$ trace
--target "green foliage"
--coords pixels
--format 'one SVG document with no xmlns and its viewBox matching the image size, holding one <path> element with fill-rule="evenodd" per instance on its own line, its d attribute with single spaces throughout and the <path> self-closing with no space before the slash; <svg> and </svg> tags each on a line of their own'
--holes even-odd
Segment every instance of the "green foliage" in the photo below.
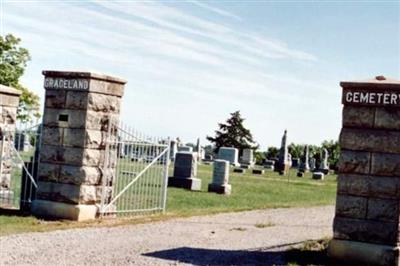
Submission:
<svg viewBox="0 0 400 266">
<path fill-rule="evenodd" d="M 288 146 L 288 150 L 289 152 L 292 156 L 292 158 L 301 158 L 303 156 L 304 148 L 305 145 L 301 145 L 292 143 Z"/>
<path fill-rule="evenodd" d="M 267 159 L 267 153 L 265 152 L 256 151 L 255 154 L 255 156 L 256 164 L 261 165 L 262 165 L 265 159 Z"/>
<path fill-rule="evenodd" d="M 279 149 L 276 147 L 270 146 L 272 147 L 268 147 L 268 150 L 266 154 L 266 158 L 269 159 L 273 159 L 277 157 L 278 157 L 279 153 Z"/>
<path fill-rule="evenodd" d="M 30 58 L 28 50 L 19 46 L 21 40 L 10 34 L 9 34 L 4 37 L 0 35 L 0 84 L 7 86 L 9 86 L 22 91 L 22 94 L 20 98 L 20 103 L 18 109 L 17 118 L 22 122 L 31 121 L 36 117 L 36 118 L 40 117 L 39 109 L 40 105 L 38 96 L 21 85 L 19 82 L 20 77 L 24 74 L 25 69 Z"/>
<path fill-rule="evenodd" d="M 339 159 L 340 153 L 340 146 L 338 141 L 331 140 L 329 141 L 325 140 L 322 144 L 322 147 L 327 149 L 329 154 L 328 162 L 329 162 L 331 168 L 336 170 Z"/>
<path fill-rule="evenodd" d="M 246 148 L 257 149 L 258 147 L 253 139 L 252 135 L 250 130 L 246 129 L 243 124 L 244 120 L 241 116 L 240 111 L 235 111 L 237 112 L 232 113 L 230 118 L 224 123 L 219 123 L 219 130 L 215 130 L 215 137 L 207 136 L 207 140 L 215 144 L 215 152 L 219 152 L 218 151 L 220 147 L 233 147 L 238 149 L 241 151 Z"/>
</svg>

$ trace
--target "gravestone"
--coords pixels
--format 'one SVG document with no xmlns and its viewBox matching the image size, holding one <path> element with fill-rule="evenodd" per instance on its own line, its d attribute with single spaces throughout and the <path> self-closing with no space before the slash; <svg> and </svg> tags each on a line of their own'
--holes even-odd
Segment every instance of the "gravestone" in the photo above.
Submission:
<svg viewBox="0 0 400 266">
<path fill-rule="evenodd" d="M 106 152 L 106 147 L 105 143 L 108 131 L 112 132 L 109 137 L 116 137 L 117 130 L 115 124 L 118 124 L 121 100 L 124 90 L 125 80 L 105 75 L 86 72 L 43 71 L 44 77 L 44 87 L 46 91 L 42 133 L 40 149 L 40 158 L 38 170 L 38 188 L 36 200 L 32 204 L 32 211 L 35 215 L 76 220 L 94 219 L 98 212 L 98 205 L 101 201 L 103 189 L 103 181 L 109 185 L 106 193 L 111 195 L 112 189 L 112 180 L 102 180 L 105 178 L 103 169 Z M 110 162 L 110 166 L 107 170 L 111 176 L 116 167 L 115 162 Z M 118 157 L 110 155 L 110 159 Z"/>
<path fill-rule="evenodd" d="M 263 167 L 266 169 L 274 171 L 275 165 L 275 161 L 273 160 L 265 160 L 263 164 Z"/>
<path fill-rule="evenodd" d="M 247 171 L 245 169 L 241 168 L 234 168 L 233 171 L 235 173 L 244 173 Z"/>
<path fill-rule="evenodd" d="M 178 147 L 177 146 L 177 142 L 178 141 L 172 140 L 170 142 L 170 160 L 173 161 L 175 160 L 175 158 L 177 151 Z"/>
<path fill-rule="evenodd" d="M 316 171 L 318 172 L 314 172 L 312 176 L 312 179 L 319 180 L 324 180 L 324 178 L 325 174 L 322 172 Z"/>
<path fill-rule="evenodd" d="M 169 177 L 168 186 L 174 187 L 183 188 L 195 191 L 201 190 L 201 179 L 196 178 L 197 174 L 197 157 L 196 153 L 190 152 L 178 152 L 175 159 L 173 177 Z"/>
<path fill-rule="evenodd" d="M 208 192 L 214 192 L 220 194 L 230 195 L 231 193 L 231 185 L 227 183 L 229 183 L 229 169 L 230 165 L 228 161 L 224 160 L 215 160 L 213 166 L 213 176 L 212 181 L 213 182 L 208 185 Z"/>
<path fill-rule="evenodd" d="M 179 146 L 178 148 L 178 152 L 193 152 L 193 147 L 187 146 Z"/>
<path fill-rule="evenodd" d="M 14 194 L 11 185 L 12 161 L 11 157 L 12 153 L 11 147 L 13 144 L 16 125 L 17 108 L 19 104 L 20 91 L 10 87 L 0 85 L 0 155 L 0 203 L 13 203 L 14 198 Z"/>
<path fill-rule="evenodd" d="M 290 168 L 290 160 L 287 143 L 287 130 L 285 130 L 282 138 L 280 151 L 279 152 L 279 158 L 278 162 L 275 166 L 275 171 L 279 172 L 282 175 L 286 175 L 288 172 Z"/>
<path fill-rule="evenodd" d="M 310 171 L 314 171 L 316 168 L 316 159 L 313 157 L 309 159 L 309 161 Z"/>
<path fill-rule="evenodd" d="M 328 160 L 329 154 L 326 148 L 325 147 L 322 151 L 321 162 L 319 169 L 319 171 L 324 173 L 325 175 L 329 173 L 329 165 Z"/>
<path fill-rule="evenodd" d="M 252 172 L 253 174 L 258 175 L 263 175 L 264 174 L 264 170 L 258 169 L 253 169 Z"/>
<path fill-rule="evenodd" d="M 254 166 L 255 163 L 254 158 L 254 153 L 253 149 L 244 149 L 243 151 L 241 163 L 242 164 L 250 166 Z"/>
<path fill-rule="evenodd" d="M 299 167 L 299 172 L 304 172 L 302 173 L 309 172 L 310 168 L 309 161 L 309 149 L 308 145 L 305 145 L 302 158 L 301 161 L 301 163 Z"/>
<path fill-rule="evenodd" d="M 328 250 L 330 256 L 360 265 L 399 265 L 399 237 L 400 195 L 399 191 L 400 183 L 400 81 L 388 80 L 381 75 L 372 80 L 347 82 L 340 82 L 343 89 L 342 102 L 344 106 L 342 120 L 342 127 L 340 138 L 341 153 L 338 168 L 339 173 L 335 216 L 333 228 L 334 232 L 334 238 L 330 243 Z"/>
<path fill-rule="evenodd" d="M 218 155 L 218 159 L 222 160 L 226 160 L 230 162 L 230 164 L 235 166 L 239 166 L 238 159 L 238 149 L 229 147 L 221 147 L 219 150 Z"/>
<path fill-rule="evenodd" d="M 298 158 L 293 158 L 292 160 L 292 164 L 291 167 L 296 168 L 298 168 L 300 164 L 300 159 Z"/>
</svg>

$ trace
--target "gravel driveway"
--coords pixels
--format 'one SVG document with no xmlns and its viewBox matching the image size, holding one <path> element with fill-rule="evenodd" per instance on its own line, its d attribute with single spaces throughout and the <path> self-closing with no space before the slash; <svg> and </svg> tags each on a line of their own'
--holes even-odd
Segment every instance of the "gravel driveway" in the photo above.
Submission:
<svg viewBox="0 0 400 266">
<path fill-rule="evenodd" d="M 334 213 L 334 206 L 325 207 L 278 209 L 261 210 L 196 217 L 175 219 L 167 221 L 137 225 L 113 227 L 78 229 L 40 233 L 31 233 L 4 237 L 0 237 L 0 265 L 177 265 L 187 264 L 202 265 L 259 265 L 285 264 L 283 260 L 282 251 L 289 248 L 291 244 L 332 235 L 332 224 Z"/>
</svg>

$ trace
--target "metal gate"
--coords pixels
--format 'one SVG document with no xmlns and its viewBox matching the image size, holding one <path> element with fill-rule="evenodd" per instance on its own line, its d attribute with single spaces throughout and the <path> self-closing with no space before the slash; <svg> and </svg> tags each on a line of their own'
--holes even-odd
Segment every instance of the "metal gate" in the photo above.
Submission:
<svg viewBox="0 0 400 266">
<path fill-rule="evenodd" d="M 0 135 L 0 208 L 7 209 L 14 209 L 28 211 L 32 201 L 35 197 L 37 188 L 36 178 L 38 163 L 41 129 L 41 125 L 36 125 L 28 128 L 21 126 L 17 129 L 12 129 L 2 128 Z"/>
<path fill-rule="evenodd" d="M 108 126 L 109 131 L 107 135 L 106 148 L 103 171 L 103 179 L 100 212 L 102 217 L 111 215 L 128 216 L 139 214 L 146 214 L 160 212 L 164 212 L 166 205 L 170 143 L 169 139 L 165 139 L 156 137 L 150 137 L 124 125 L 116 126 Z"/>
</svg>

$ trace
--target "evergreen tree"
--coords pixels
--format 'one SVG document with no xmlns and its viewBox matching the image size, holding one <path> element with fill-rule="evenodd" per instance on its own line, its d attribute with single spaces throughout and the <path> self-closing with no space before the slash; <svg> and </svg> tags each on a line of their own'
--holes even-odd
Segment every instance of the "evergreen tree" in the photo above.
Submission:
<svg viewBox="0 0 400 266">
<path fill-rule="evenodd" d="M 34 93 L 30 91 L 19 83 L 19 79 L 24 73 L 27 63 L 31 59 L 28 50 L 19 46 L 21 40 L 9 34 L 4 37 L 0 35 L 0 84 L 12 87 L 21 91 L 22 92 L 18 109 L 17 118 L 22 122 L 31 121 L 36 117 L 37 119 L 40 115 L 39 110 L 40 105 L 39 102 L 39 97 Z"/>
<path fill-rule="evenodd" d="M 253 137 L 249 129 L 246 129 L 243 124 L 245 119 L 241 117 L 240 110 L 230 114 L 232 116 L 224 123 L 219 123 L 219 129 L 215 131 L 215 137 L 207 136 L 207 140 L 214 143 L 215 149 L 217 153 L 220 147 L 232 147 L 236 148 L 240 151 L 247 148 L 256 149 L 258 148 L 258 146 L 253 139 Z"/>
</svg>

